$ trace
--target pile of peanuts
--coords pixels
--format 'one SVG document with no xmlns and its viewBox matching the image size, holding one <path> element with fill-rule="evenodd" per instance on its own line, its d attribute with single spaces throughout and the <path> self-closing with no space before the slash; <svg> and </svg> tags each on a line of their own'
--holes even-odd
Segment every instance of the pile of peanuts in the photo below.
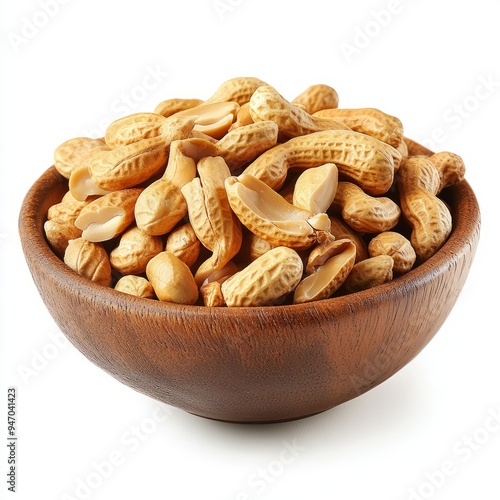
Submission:
<svg viewBox="0 0 500 500">
<path fill-rule="evenodd" d="M 464 179 L 465 168 L 461 157 L 450 152 L 410 156 L 400 120 L 375 108 L 339 109 L 337 91 L 325 84 L 312 85 L 290 102 L 259 78 L 241 77 L 225 81 L 209 99 L 169 99 L 159 103 L 154 112 L 135 113 L 112 122 L 101 139 L 81 137 L 68 140 L 55 149 L 55 168 L 68 182 L 68 191 L 59 203 L 49 208 L 44 228 L 50 247 L 75 272 L 95 282 L 135 296 L 188 305 L 223 306 L 262 306 L 310 302 L 360 291 L 389 281 L 430 258 L 445 242 L 453 228 L 449 208 L 438 196 L 441 190 Z"/>
</svg>

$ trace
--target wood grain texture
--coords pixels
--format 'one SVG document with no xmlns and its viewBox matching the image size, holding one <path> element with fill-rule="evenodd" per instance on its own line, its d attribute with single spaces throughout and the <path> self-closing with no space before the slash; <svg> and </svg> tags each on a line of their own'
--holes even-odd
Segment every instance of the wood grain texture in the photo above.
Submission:
<svg viewBox="0 0 500 500">
<path fill-rule="evenodd" d="M 19 231 L 26 260 L 43 301 L 59 327 L 73 344 L 90 360 L 123 383 L 142 393 L 200 416 L 232 422 L 266 422 L 291 420 L 322 412 L 362 394 L 389 378 L 414 358 L 436 334 L 453 307 L 467 277 L 479 239 L 480 215 L 476 197 L 466 181 L 446 190 L 444 195 L 454 217 L 454 228 L 448 241 L 431 259 L 405 275 L 379 287 L 350 295 L 313 303 L 259 308 L 212 308 L 171 304 L 130 296 L 90 282 L 74 273 L 49 249 L 43 234 L 43 225 L 48 207 L 60 200 L 66 188 L 66 182 L 53 167 L 44 173 L 27 194 L 20 212 Z M 426 151 L 414 143 L 410 145 L 414 153 Z"/>
</svg>

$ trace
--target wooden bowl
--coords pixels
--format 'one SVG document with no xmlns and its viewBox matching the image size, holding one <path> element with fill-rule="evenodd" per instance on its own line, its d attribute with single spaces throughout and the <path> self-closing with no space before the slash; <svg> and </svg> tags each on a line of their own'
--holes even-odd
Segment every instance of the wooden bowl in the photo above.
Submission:
<svg viewBox="0 0 500 500">
<path fill-rule="evenodd" d="M 58 326 L 75 346 L 94 363 L 125 384 L 146 395 L 200 416 L 232 422 L 270 422 L 291 420 L 322 412 L 362 394 L 389 378 L 415 357 L 435 335 L 452 309 L 467 277 L 479 239 L 480 213 L 474 192 L 466 181 L 446 190 L 444 196 L 453 214 L 454 228 L 447 242 L 433 257 L 407 274 L 388 283 L 363 292 L 307 304 L 248 308 L 212 308 L 178 305 L 133 297 L 93 283 L 73 272 L 51 251 L 44 237 L 43 226 L 48 207 L 60 200 L 68 183 L 52 167 L 39 178 L 27 194 L 20 212 L 19 229 L 26 260 L 41 297 Z M 412 154 L 425 152 L 423 148 L 411 142 Z"/>
</svg>

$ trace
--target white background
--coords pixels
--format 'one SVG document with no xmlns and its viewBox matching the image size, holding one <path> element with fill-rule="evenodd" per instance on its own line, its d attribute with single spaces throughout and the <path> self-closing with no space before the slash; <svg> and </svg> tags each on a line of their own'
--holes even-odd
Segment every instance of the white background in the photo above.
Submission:
<svg viewBox="0 0 500 500">
<path fill-rule="evenodd" d="M 499 4 L 494 0 L 457 1 L 387 0 L 281 2 L 266 0 L 187 1 L 1 0 L 0 42 L 1 68 L 0 203 L 2 386 L 0 400 L 2 450 L 0 498 L 15 496 L 7 491 L 5 446 L 8 385 L 18 387 L 18 499 L 218 499 L 369 499 L 376 500 L 500 498 L 500 423 L 494 425 L 493 415 L 500 419 L 500 377 L 498 315 L 499 251 L 494 236 L 498 231 L 500 76 Z M 478 197 L 482 212 L 482 239 L 467 282 L 452 313 L 435 338 L 417 358 L 387 382 L 363 396 L 321 415 L 286 424 L 255 426 L 224 424 L 195 417 L 134 392 L 94 366 L 62 337 L 39 298 L 24 261 L 17 233 L 17 217 L 21 200 L 33 181 L 52 164 L 53 149 L 65 140 L 82 135 L 100 136 L 108 122 L 128 113 L 153 110 L 159 101 L 173 97 L 208 98 L 225 79 L 243 75 L 258 76 L 291 100 L 312 83 L 326 83 L 338 89 L 341 107 L 377 107 L 402 119 L 406 134 L 437 150 L 451 150 L 464 157 L 468 178 Z"/>
</svg>

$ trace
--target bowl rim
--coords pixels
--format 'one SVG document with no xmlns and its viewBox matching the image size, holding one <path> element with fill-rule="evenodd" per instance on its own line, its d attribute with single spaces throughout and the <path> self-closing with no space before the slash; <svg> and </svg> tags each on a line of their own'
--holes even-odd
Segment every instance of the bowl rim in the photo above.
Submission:
<svg viewBox="0 0 500 500">
<path fill-rule="evenodd" d="M 453 225 L 452 231 L 443 246 L 430 258 L 403 275 L 396 277 L 391 281 L 369 289 L 349 294 L 306 303 L 263 306 L 217 307 L 210 307 L 202 305 L 184 305 L 133 296 L 93 282 L 79 275 L 65 264 L 51 249 L 44 235 L 43 226 L 46 216 L 40 209 L 46 201 L 49 191 L 54 189 L 56 184 L 62 187 L 66 181 L 52 165 L 33 183 L 22 202 L 19 214 L 18 227 L 24 254 L 37 255 L 36 265 L 52 276 L 53 281 L 61 285 L 73 284 L 75 290 L 87 290 L 93 301 L 102 302 L 122 310 L 136 306 L 146 314 L 178 314 L 187 315 L 194 314 L 208 319 L 243 316 L 248 320 L 249 316 L 280 315 L 285 317 L 329 311 L 333 312 L 337 317 L 341 312 L 351 313 L 360 305 L 388 298 L 393 294 L 425 282 L 446 271 L 452 261 L 458 259 L 462 249 L 473 240 L 475 232 L 480 230 L 480 211 L 476 196 L 469 183 L 465 180 L 444 190 L 454 194 L 452 207 Z M 407 140 L 419 154 L 433 154 L 429 150 L 409 139 Z"/>
</svg>

